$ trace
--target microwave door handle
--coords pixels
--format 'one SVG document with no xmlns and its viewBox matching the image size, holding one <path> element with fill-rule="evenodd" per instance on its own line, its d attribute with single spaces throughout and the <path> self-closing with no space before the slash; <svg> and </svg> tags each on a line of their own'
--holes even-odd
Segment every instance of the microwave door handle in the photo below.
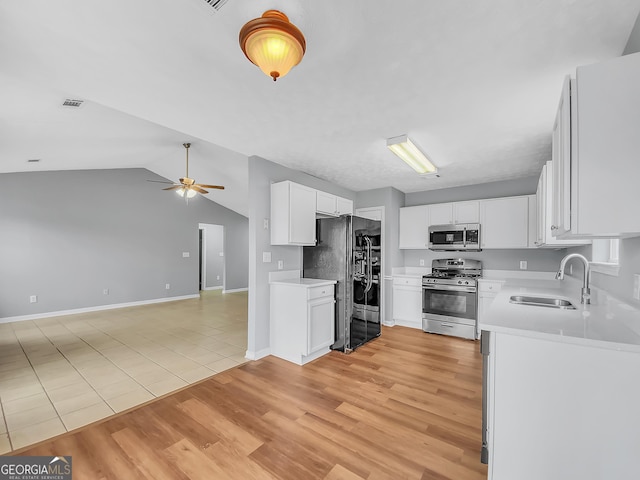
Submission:
<svg viewBox="0 0 640 480">
<path fill-rule="evenodd" d="M 463 248 L 466 248 L 467 236 L 467 229 L 465 226 L 463 229 Z"/>
</svg>

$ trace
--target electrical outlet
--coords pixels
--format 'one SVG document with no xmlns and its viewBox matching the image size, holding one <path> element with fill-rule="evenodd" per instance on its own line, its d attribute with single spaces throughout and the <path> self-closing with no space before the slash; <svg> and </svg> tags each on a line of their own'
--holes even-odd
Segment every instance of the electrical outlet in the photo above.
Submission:
<svg viewBox="0 0 640 480">
<path fill-rule="evenodd" d="M 107 288 L 103 289 L 103 295 L 109 295 L 109 290 L 110 289 Z"/>
<path fill-rule="evenodd" d="M 224 252 L 219 252 L 219 257 L 224 257 Z"/>
<path fill-rule="evenodd" d="M 30 301 L 30 303 L 37 303 L 37 295 L 31 295 L 29 299 Z"/>
<path fill-rule="evenodd" d="M 282 270 L 284 265 L 283 266 L 283 262 L 282 260 L 278 260 L 277 265 L 278 270 Z"/>
<path fill-rule="evenodd" d="M 640 300 L 640 274 L 634 274 L 634 283 L 633 294 L 633 298 L 637 300 Z"/>
<path fill-rule="evenodd" d="M 520 269 L 523 270 L 527 270 L 527 261 L 520 261 Z"/>
<path fill-rule="evenodd" d="M 218 274 L 216 277 L 216 280 L 220 280 L 220 276 Z"/>
<path fill-rule="evenodd" d="M 419 261 L 419 265 L 421 266 L 425 266 L 425 261 L 424 259 L 420 259 Z"/>
<path fill-rule="evenodd" d="M 263 263 L 270 263 L 271 261 L 271 252 L 263 252 Z"/>
<path fill-rule="evenodd" d="M 168 282 L 165 286 L 165 289 L 168 290 L 170 289 L 170 285 Z"/>
<path fill-rule="evenodd" d="M 269 226 L 269 219 L 265 218 L 264 220 L 263 218 L 263 228 L 264 230 L 268 230 Z"/>
<path fill-rule="evenodd" d="M 182 257 L 184 258 L 188 258 L 190 257 L 190 253 L 188 252 L 182 252 Z"/>
</svg>

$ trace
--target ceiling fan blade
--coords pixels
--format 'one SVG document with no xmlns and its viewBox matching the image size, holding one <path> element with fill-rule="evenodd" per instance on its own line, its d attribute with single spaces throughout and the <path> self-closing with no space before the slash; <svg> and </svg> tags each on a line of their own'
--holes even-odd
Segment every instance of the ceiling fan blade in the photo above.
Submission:
<svg viewBox="0 0 640 480">
<path fill-rule="evenodd" d="M 225 188 L 224 186 L 216 185 L 200 184 L 196 184 L 197 186 L 205 188 L 219 189 L 223 189 Z"/>
<path fill-rule="evenodd" d="M 165 190 L 175 190 L 181 188 L 183 188 L 183 185 L 174 185 L 174 186 L 162 189 Z"/>
<path fill-rule="evenodd" d="M 149 182 L 157 183 L 172 184 L 173 186 L 174 182 L 168 181 L 163 181 L 149 180 L 145 180 Z"/>
<path fill-rule="evenodd" d="M 193 190 L 202 194 L 206 194 L 210 193 L 208 191 L 201 188 L 197 185 L 192 185 L 190 188 Z"/>
</svg>

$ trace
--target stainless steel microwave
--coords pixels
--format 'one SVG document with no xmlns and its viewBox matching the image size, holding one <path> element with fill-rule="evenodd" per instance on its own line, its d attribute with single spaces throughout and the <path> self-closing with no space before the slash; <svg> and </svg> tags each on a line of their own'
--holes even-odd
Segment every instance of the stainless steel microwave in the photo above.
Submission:
<svg viewBox="0 0 640 480">
<path fill-rule="evenodd" d="M 449 225 L 433 225 L 429 227 L 429 249 L 436 251 L 481 251 L 480 234 L 480 224 L 453 224 Z"/>
</svg>

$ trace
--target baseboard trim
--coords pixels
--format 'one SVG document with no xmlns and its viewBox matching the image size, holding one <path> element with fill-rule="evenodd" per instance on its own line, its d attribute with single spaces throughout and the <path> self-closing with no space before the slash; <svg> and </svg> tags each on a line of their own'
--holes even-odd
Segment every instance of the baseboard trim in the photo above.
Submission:
<svg viewBox="0 0 640 480">
<path fill-rule="evenodd" d="M 221 286 L 215 286 L 213 287 L 207 287 L 203 288 L 204 291 L 221 290 L 225 287 Z"/>
<path fill-rule="evenodd" d="M 247 350 L 244 357 L 250 360 L 258 360 L 267 356 L 271 354 L 270 348 L 266 348 L 259 351 L 255 352 Z"/>
<path fill-rule="evenodd" d="M 155 299 L 139 301 L 105 305 L 58 311 L 27 315 L 8 317 L 0 317 L 0 324 L 20 321 L 35 320 L 45 318 L 83 313 L 89 313 L 99 311 L 152 304 L 199 298 L 200 294 L 194 294 L 192 295 L 188 295 Z"/>
<path fill-rule="evenodd" d="M 239 288 L 237 289 L 226 289 L 221 293 L 230 293 L 243 292 L 248 291 L 248 288 Z"/>
</svg>

